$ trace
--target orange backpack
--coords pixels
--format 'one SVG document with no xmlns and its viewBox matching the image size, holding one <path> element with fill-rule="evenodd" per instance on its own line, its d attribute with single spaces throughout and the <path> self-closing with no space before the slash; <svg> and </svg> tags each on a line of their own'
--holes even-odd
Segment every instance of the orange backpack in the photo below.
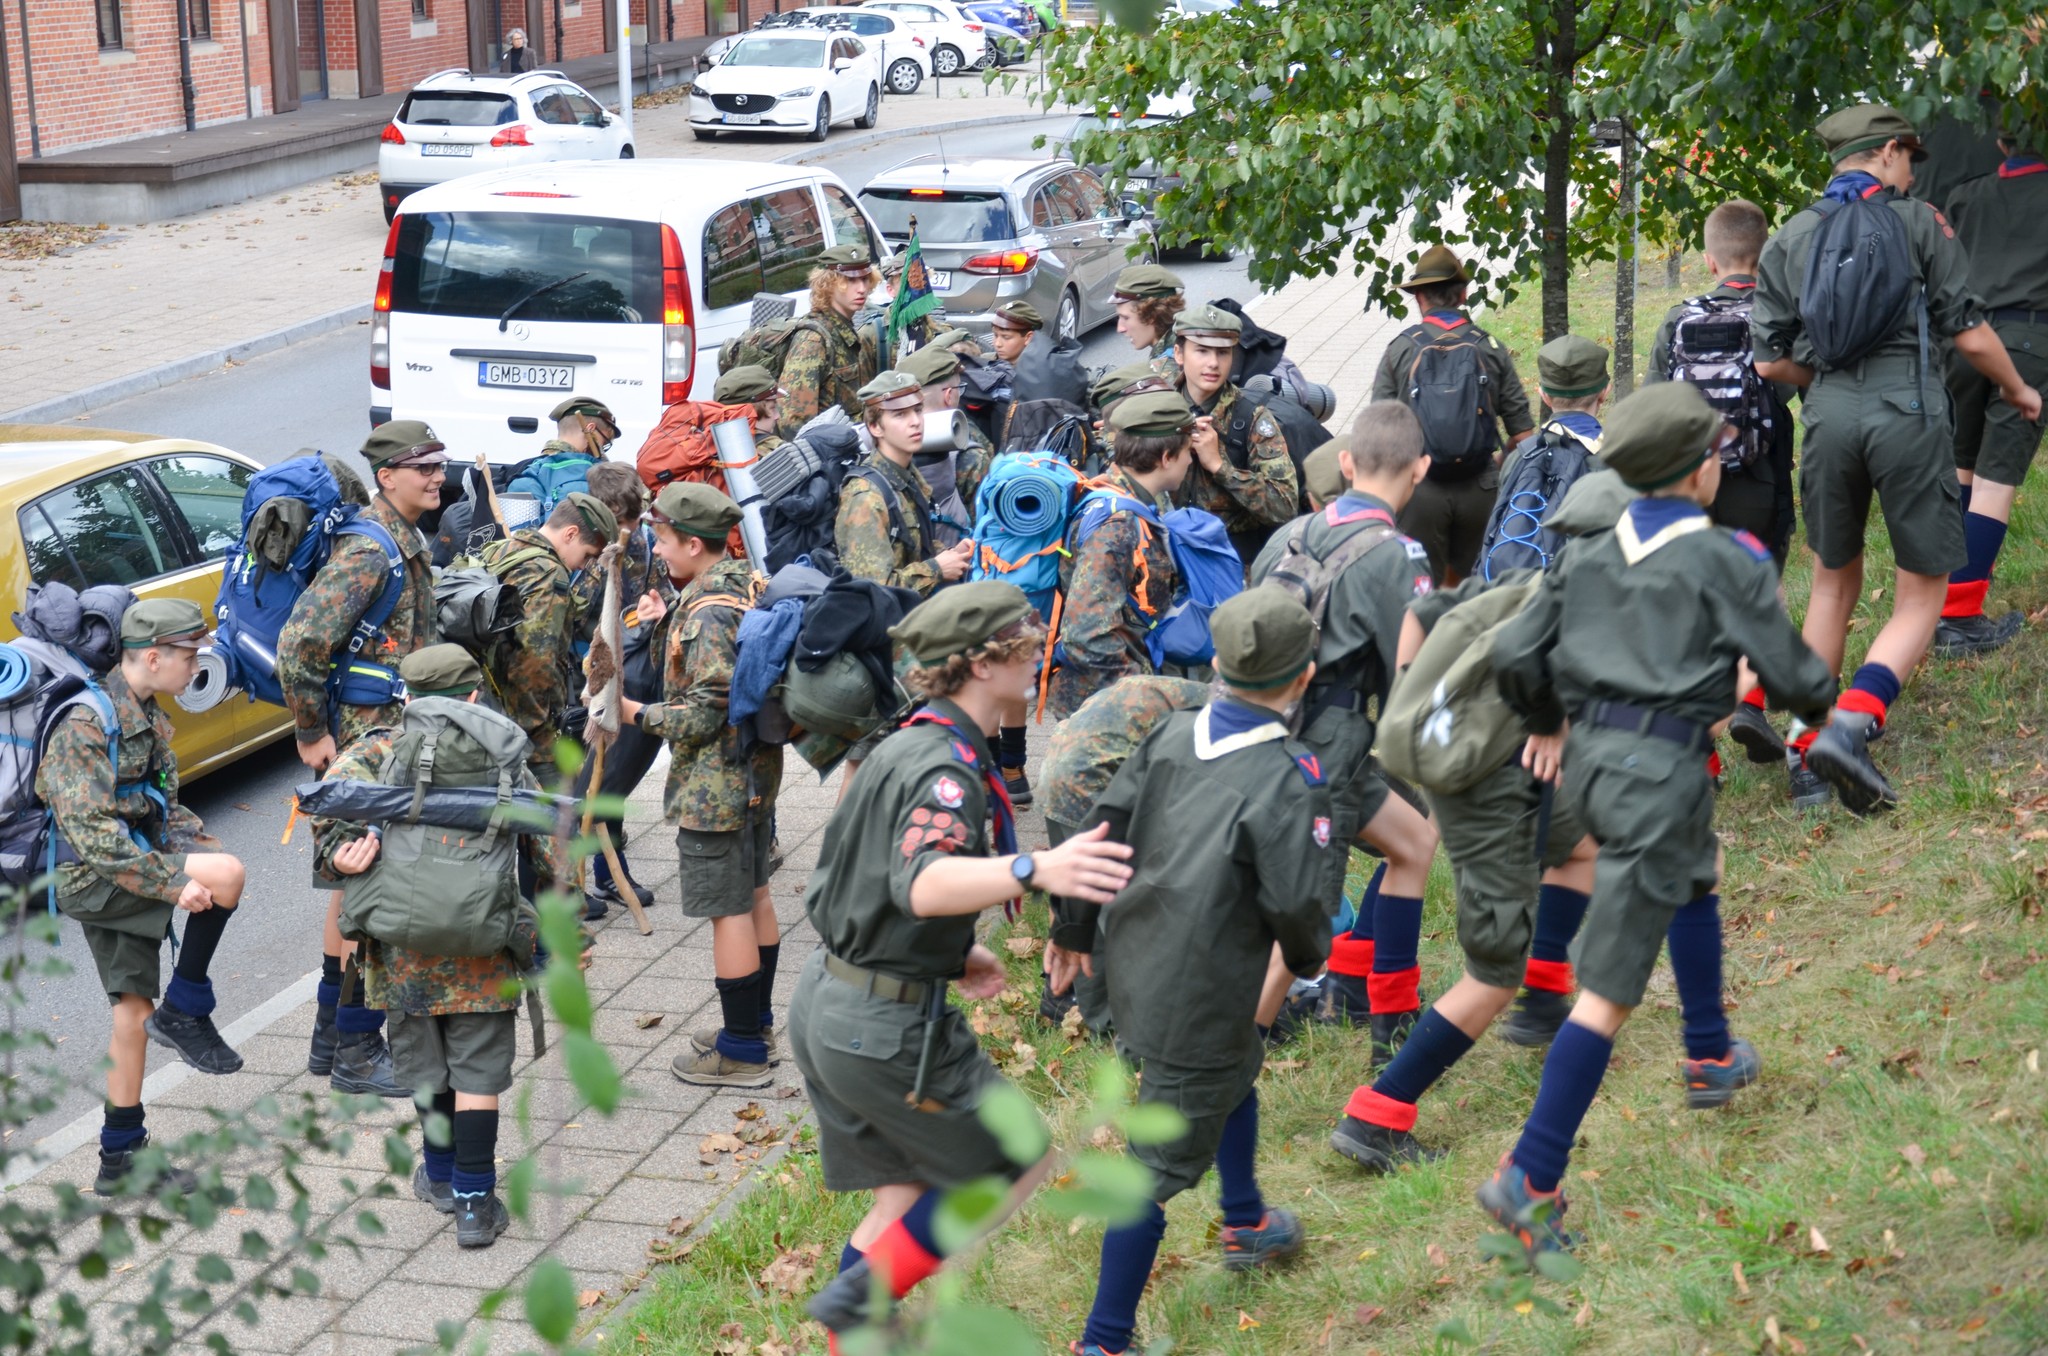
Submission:
<svg viewBox="0 0 2048 1356">
<path fill-rule="evenodd" d="M 745 418 L 752 440 L 754 412 L 751 405 L 725 405 L 714 402 L 684 402 L 669 406 L 637 454 L 636 468 L 651 497 L 670 483 L 702 482 L 730 495 L 723 464 L 719 460 L 712 432 L 713 425 Z M 728 534 L 727 546 L 729 554 L 742 558 L 746 555 L 739 525 Z"/>
</svg>

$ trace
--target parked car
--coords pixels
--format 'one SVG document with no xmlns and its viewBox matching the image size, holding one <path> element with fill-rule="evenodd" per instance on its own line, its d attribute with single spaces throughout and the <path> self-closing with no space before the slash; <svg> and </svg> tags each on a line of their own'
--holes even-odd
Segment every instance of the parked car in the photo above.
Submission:
<svg viewBox="0 0 2048 1356">
<path fill-rule="evenodd" d="M 479 176 L 428 189 L 408 200 L 387 237 L 372 313 L 370 422 L 396 417 L 426 420 L 459 456 L 514 462 L 535 455 L 552 430 L 547 411 L 570 393 L 598 396 L 619 416 L 622 455 L 630 455 L 672 403 L 710 399 L 719 344 L 748 328 L 756 293 L 780 293 L 808 310 L 808 276 L 817 252 L 836 243 L 859 242 L 878 258 L 887 251 L 884 237 L 842 181 L 830 171 L 766 163 L 707 160 L 642 160 L 627 164 L 568 164 Z"/>
<path fill-rule="evenodd" d="M 782 11 L 763 14 L 748 31 L 720 37 L 699 53 L 695 63 L 698 72 L 708 70 L 720 62 L 733 45 L 750 34 L 781 28 L 804 26 L 808 22 L 806 17 L 794 11 Z"/>
<path fill-rule="evenodd" d="M 977 329 L 987 328 L 998 303 L 1017 298 L 1029 299 L 1059 336 L 1078 336 L 1114 317 L 1113 281 L 1128 262 L 1154 257 L 1148 223 L 1141 215 L 1127 214 L 1094 173 L 1063 159 L 990 159 L 962 162 L 927 154 L 878 175 L 861 192 L 860 201 L 892 242 L 907 241 L 914 215 L 922 256 L 949 323 Z"/>
<path fill-rule="evenodd" d="M 870 0 L 863 8 L 868 11 L 892 13 L 910 24 L 913 30 L 926 38 L 931 49 L 934 72 L 940 76 L 950 76 L 983 63 L 990 55 L 985 25 L 965 13 L 949 0 Z"/>
<path fill-rule="evenodd" d="M 1031 45 L 1021 31 L 994 20 L 982 19 L 989 52 L 982 65 L 999 67 L 1021 63 L 1029 59 L 1031 54 Z"/>
<path fill-rule="evenodd" d="M 689 119 L 694 138 L 709 141 L 722 129 L 805 133 L 814 141 L 824 141 L 834 123 L 850 121 L 864 129 L 876 126 L 883 73 L 878 51 L 854 35 L 804 26 L 745 36 L 711 70 L 701 73 L 689 87 Z"/>
<path fill-rule="evenodd" d="M 19 632 L 5 617 L 21 605 L 29 585 L 59 580 L 81 590 L 96 584 L 124 584 L 142 598 L 175 597 L 191 601 L 211 616 L 229 548 L 239 539 L 244 489 L 261 465 L 242 454 L 204 442 L 77 426 L 0 425 L 0 603 L 0 640 L 17 639 Z M 284 709 L 233 697 L 201 713 L 189 712 L 166 700 L 181 778 L 189 782 L 289 733 L 293 723 Z"/>
<path fill-rule="evenodd" d="M 413 88 L 382 133 L 378 160 L 380 192 L 385 219 L 389 222 L 406 195 L 426 186 L 483 171 L 555 161 L 634 158 L 625 123 L 558 70 L 535 70 L 516 75 L 472 74 L 465 69 L 449 69 L 428 77 Z"/>
<path fill-rule="evenodd" d="M 1007 0 L 962 0 L 961 7 L 968 15 L 985 23 L 997 23 L 1015 31 L 1027 42 L 1036 38 L 1044 28 L 1036 12 L 1027 5 Z"/>
<path fill-rule="evenodd" d="M 1170 124 L 1193 112 L 1194 104 L 1191 91 L 1184 89 L 1171 97 L 1156 99 L 1128 117 L 1114 109 L 1107 120 L 1086 113 L 1077 117 L 1057 146 L 1065 154 L 1076 160 L 1075 145 L 1084 133 L 1107 131 L 1114 135 L 1124 135 Z M 1182 184 L 1181 175 L 1165 173 L 1149 158 L 1129 170 L 1121 180 L 1112 179 L 1107 162 L 1092 162 L 1087 164 L 1121 200 L 1135 202 L 1150 211 L 1161 194 Z M 1229 250 L 1214 251 L 1206 241 L 1196 241 L 1183 248 L 1185 252 L 1204 258 L 1229 259 Z"/>
<path fill-rule="evenodd" d="M 933 71 L 927 41 L 896 15 L 843 6 L 814 6 L 792 11 L 820 28 L 849 32 L 880 53 L 885 93 L 913 94 Z"/>
</svg>

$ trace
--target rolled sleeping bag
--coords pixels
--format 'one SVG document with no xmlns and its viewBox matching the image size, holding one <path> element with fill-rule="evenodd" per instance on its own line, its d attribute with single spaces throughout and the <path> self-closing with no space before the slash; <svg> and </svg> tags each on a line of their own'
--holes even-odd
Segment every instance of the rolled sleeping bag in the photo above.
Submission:
<svg viewBox="0 0 2048 1356">
<path fill-rule="evenodd" d="M 301 784 L 296 789 L 298 808 L 303 814 L 355 823 L 383 824 L 407 820 L 415 793 L 412 787 L 343 779 Z M 489 829 L 502 810 L 495 787 L 431 787 L 425 792 L 419 821 L 443 828 L 480 832 Z M 519 810 L 517 821 L 507 821 L 519 832 L 548 832 L 562 806 L 575 804 L 575 799 L 532 790 L 514 790 L 506 804 Z"/>
</svg>

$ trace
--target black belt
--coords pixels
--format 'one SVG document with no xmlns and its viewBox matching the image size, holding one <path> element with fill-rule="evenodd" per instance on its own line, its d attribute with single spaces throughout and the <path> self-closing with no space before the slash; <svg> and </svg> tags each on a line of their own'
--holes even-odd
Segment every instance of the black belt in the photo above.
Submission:
<svg viewBox="0 0 2048 1356">
<path fill-rule="evenodd" d="M 1579 720 L 1592 725 L 1653 736 L 1704 754 L 1712 745 L 1711 727 L 1667 714 L 1615 701 L 1592 701 L 1582 706 L 1578 714 Z"/>
<path fill-rule="evenodd" d="M 932 986 L 924 982 L 902 980 L 851 964 L 828 952 L 823 960 L 826 973 L 871 995 L 885 1000 L 914 1006 L 922 1004 Z"/>
<path fill-rule="evenodd" d="M 2031 310 L 2023 308 L 2008 307 L 1991 310 L 1990 317 L 1994 323 L 2007 323 L 2048 325 L 2048 310 Z"/>
</svg>

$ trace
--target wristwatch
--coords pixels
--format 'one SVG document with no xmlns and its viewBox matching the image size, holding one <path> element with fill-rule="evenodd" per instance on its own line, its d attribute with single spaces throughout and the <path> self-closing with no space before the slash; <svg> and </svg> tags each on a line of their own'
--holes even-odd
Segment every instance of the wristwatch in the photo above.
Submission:
<svg viewBox="0 0 2048 1356">
<path fill-rule="evenodd" d="M 1034 857 L 1028 853 L 1019 853 L 1013 857 L 1011 865 L 1012 874 L 1020 886 L 1020 893 L 1028 892 L 1036 870 Z"/>
</svg>

